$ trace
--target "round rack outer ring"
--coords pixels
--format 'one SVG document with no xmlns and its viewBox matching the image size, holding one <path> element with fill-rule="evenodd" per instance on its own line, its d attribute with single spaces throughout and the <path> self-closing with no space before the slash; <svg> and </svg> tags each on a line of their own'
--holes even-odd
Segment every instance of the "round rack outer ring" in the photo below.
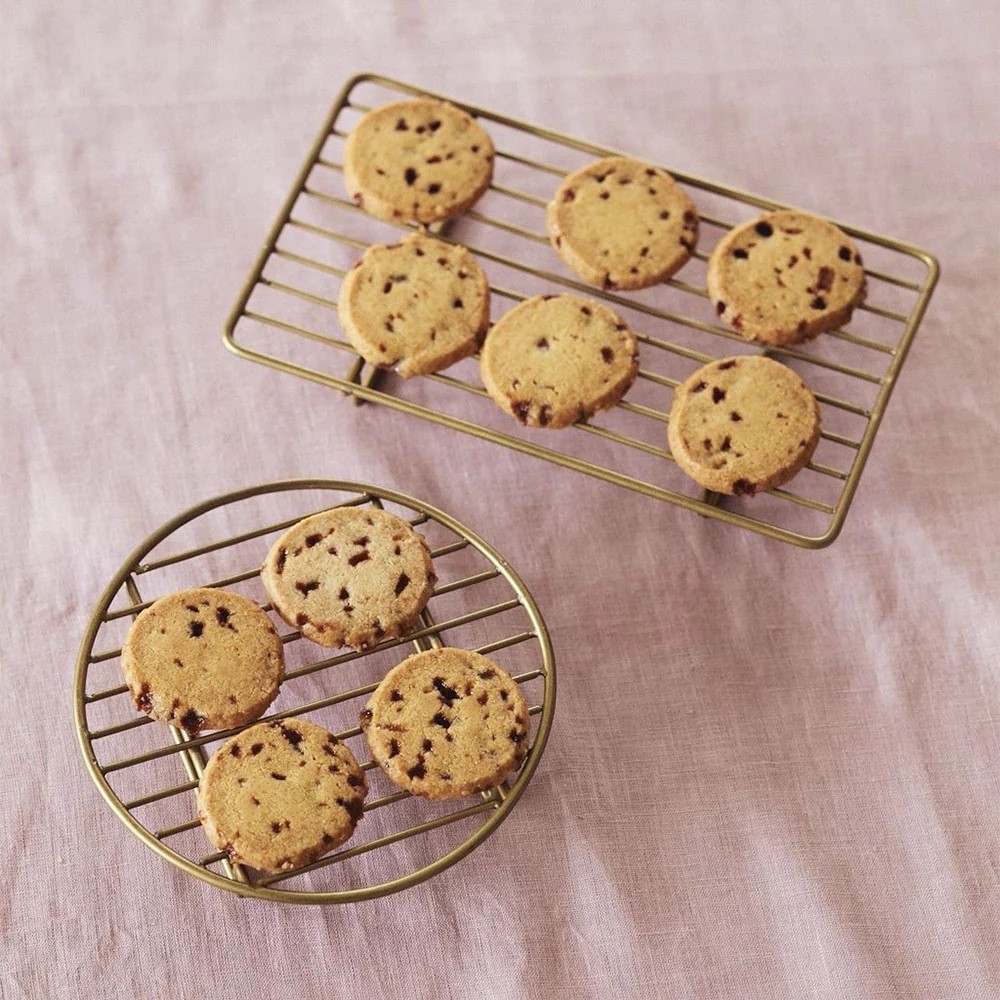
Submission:
<svg viewBox="0 0 1000 1000">
<path fill-rule="evenodd" d="M 238 895 L 285 903 L 316 904 L 357 902 L 388 895 L 416 885 L 453 865 L 479 846 L 506 818 L 532 778 L 547 741 L 554 712 L 556 688 L 555 665 L 549 634 L 534 600 L 510 565 L 483 539 L 446 513 L 403 493 L 356 482 L 321 479 L 300 479 L 274 482 L 231 492 L 197 504 L 164 523 L 131 553 L 104 590 L 88 622 L 77 659 L 74 686 L 74 704 L 77 733 L 88 772 L 117 817 L 154 852 L 192 876 Z M 418 511 L 464 538 L 494 565 L 514 591 L 533 625 L 542 652 L 543 702 L 536 733 L 527 758 L 504 798 L 476 830 L 460 843 L 427 866 L 377 885 L 338 891 L 297 891 L 239 882 L 206 869 L 168 847 L 133 817 L 105 779 L 90 739 L 86 719 L 86 684 L 93 644 L 113 600 L 145 556 L 180 527 L 217 508 L 265 494 L 306 490 L 326 490 L 354 493 L 397 504 Z"/>
</svg>

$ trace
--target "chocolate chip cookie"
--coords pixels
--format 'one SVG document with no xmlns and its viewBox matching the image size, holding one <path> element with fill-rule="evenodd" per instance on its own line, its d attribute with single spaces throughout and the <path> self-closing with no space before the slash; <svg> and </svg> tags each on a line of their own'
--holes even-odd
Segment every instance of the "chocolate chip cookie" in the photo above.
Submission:
<svg viewBox="0 0 1000 1000">
<path fill-rule="evenodd" d="M 477 351 L 489 324 L 489 284 L 484 273 L 467 249 L 417 232 L 396 244 L 370 246 L 347 275 L 340 288 L 338 314 L 345 335 L 366 361 L 381 368 L 395 366 L 403 378 L 439 371 Z"/>
<path fill-rule="evenodd" d="M 389 672 L 373 694 L 359 718 L 374 759 L 392 781 L 413 794 L 430 799 L 458 798 L 494 787 L 523 763 L 528 751 L 528 708 L 518 686 L 506 672 L 484 655 L 456 648 L 446 647 L 413 654 Z"/>
<path fill-rule="evenodd" d="M 554 429 L 584 420 L 597 411 L 612 406 L 628 391 L 638 373 L 638 347 L 635 335 L 612 310 L 595 301 L 571 295 L 539 295 L 526 300 L 500 318 L 488 333 L 481 354 L 481 376 L 488 395 L 504 410 L 527 426 Z"/>
<path fill-rule="evenodd" d="M 449 103 L 427 98 L 393 102 L 368 112 L 351 131 L 345 143 L 343 169 L 347 191 L 359 206 L 374 216 L 393 221 L 411 221 L 428 224 L 454 218 L 473 205 L 488 188 L 492 178 L 495 152 L 490 136 L 471 115 Z"/>
<path fill-rule="evenodd" d="M 678 466 L 704 488 L 726 494 L 751 495 L 786 483 L 809 462 L 820 438 L 820 416 L 817 401 L 802 379 L 785 365 L 764 356 L 733 356 L 703 366 L 677 388 L 668 421 L 668 443 Z"/>
<path fill-rule="evenodd" d="M 408 523 L 387 512 L 376 508 L 339 507 L 307 517 L 286 531 L 273 545 L 262 568 L 261 579 L 275 610 L 287 623 L 299 629 L 304 636 L 324 646 L 368 649 L 385 638 L 401 636 L 416 624 L 432 594 L 436 579 L 429 551 L 423 539 Z"/>
<path fill-rule="evenodd" d="M 196 588 L 170 594 L 154 602 L 136 617 L 122 646 L 121 667 L 137 708 L 155 719 L 194 734 L 204 729 L 223 729 L 245 724 L 259 718 L 276 697 L 284 675 L 283 646 L 271 621 L 259 604 L 244 596 L 216 588 Z"/>
<path fill-rule="evenodd" d="M 665 170 L 627 157 L 609 157 L 598 160 L 566 176 L 546 210 L 546 226 L 554 249 L 567 265 L 585 281 L 606 289 L 639 289 L 654 285 L 678 271 L 690 258 L 698 243 L 698 214 L 693 202 Z"/>
<path fill-rule="evenodd" d="M 198 815 L 209 841 L 236 862 L 267 872 L 285 871 L 308 864 L 350 839 L 361 817 L 367 789 L 365 777 L 350 749 L 325 729 L 306 720 L 293 719 L 257 724 L 229 739 L 216 751 L 202 774 L 197 793 Z"/>
<path fill-rule="evenodd" d="M 731 230 L 719 242 L 710 255 L 706 278 L 707 290 L 718 316 L 748 340 L 770 345 L 784 345 L 802 342 L 847 323 L 856 307 L 865 300 L 867 286 L 861 256 L 852 240 L 831 222 L 801 212 L 784 210 L 765 214 Z"/>
</svg>

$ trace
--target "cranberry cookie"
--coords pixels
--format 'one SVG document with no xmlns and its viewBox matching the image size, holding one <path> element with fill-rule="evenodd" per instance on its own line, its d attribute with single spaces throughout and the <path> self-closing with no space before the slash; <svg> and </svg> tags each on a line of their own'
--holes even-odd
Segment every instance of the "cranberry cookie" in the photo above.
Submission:
<svg viewBox="0 0 1000 1000">
<path fill-rule="evenodd" d="M 706 277 L 707 291 L 718 316 L 748 340 L 770 345 L 786 345 L 804 341 L 846 324 L 855 309 L 866 297 L 866 279 L 861 256 L 852 240 L 837 227 L 824 219 L 788 210 L 767 213 L 732 230 L 720 240 L 710 255 Z"/>
<path fill-rule="evenodd" d="M 447 102 L 426 98 L 389 103 L 367 113 L 352 130 L 345 143 L 343 169 L 347 191 L 359 206 L 372 215 L 392 221 L 411 221 L 428 224 L 454 218 L 470 207 L 488 188 L 492 178 L 495 150 L 489 135 L 471 115 Z"/>
<path fill-rule="evenodd" d="M 763 356 L 737 356 L 715 361 L 699 369 L 677 388 L 668 421 L 668 443 L 678 466 L 704 488 L 726 494 L 751 495 L 786 483 L 809 462 L 820 438 L 820 415 L 816 399 L 797 374 L 784 365 Z"/>
<path fill-rule="evenodd" d="M 508 674 L 484 655 L 456 648 L 446 647 L 414 654 L 392 669 L 376 689 L 359 719 L 374 759 L 392 781 L 413 794 L 430 799 L 458 798 L 494 787 L 523 763 L 528 751 L 528 708 L 518 686 Z"/>
<path fill-rule="evenodd" d="M 284 677 L 283 646 L 270 619 L 258 604 L 245 596 L 215 588 L 194 588 L 162 597 L 140 613 L 130 628 L 122 647 L 121 668 L 137 708 L 155 719 L 195 734 L 203 729 L 222 729 L 242 725 L 259 718 L 275 698 Z"/>
<path fill-rule="evenodd" d="M 338 309 L 339 321 L 349 341 L 369 364 L 381 367 L 395 366 L 400 375 L 407 377 L 439 371 L 476 352 L 488 328 L 490 293 L 487 277 L 467 249 L 416 232 L 396 244 L 370 246 L 347 275 L 340 289 Z"/>
<path fill-rule="evenodd" d="M 429 551 L 423 539 L 409 524 L 388 512 L 373 508 L 339 507 L 307 517 L 290 528 L 273 545 L 262 568 L 261 579 L 276 611 L 287 623 L 301 630 L 302 635 L 324 646 L 367 649 L 388 637 L 398 637 L 413 627 L 431 597 L 436 580 Z"/>
<path fill-rule="evenodd" d="M 648 287 L 675 273 L 690 259 L 698 240 L 698 215 L 693 202 L 665 170 L 640 161 L 623 157 L 607 157 L 567 175 L 547 209 L 546 226 L 554 249 L 567 265 L 585 281 L 603 288 L 631 290 Z"/>
<path fill-rule="evenodd" d="M 587 418 L 597 411 L 613 406 L 630 389 L 638 371 L 638 349 L 636 337 L 611 309 L 595 301 L 571 295 L 530 297 L 499 319 L 488 333 L 481 354 L 481 375 L 488 395 L 504 410 L 528 426 L 557 429 Z"/>
<path fill-rule="evenodd" d="M 309 863 L 350 839 L 361 817 L 367 789 L 365 777 L 350 749 L 325 729 L 306 720 L 292 719 L 258 724 L 229 739 L 217 750 L 202 773 L 197 794 L 198 815 L 209 841 L 237 863 L 268 872 L 286 871 Z"/>
</svg>

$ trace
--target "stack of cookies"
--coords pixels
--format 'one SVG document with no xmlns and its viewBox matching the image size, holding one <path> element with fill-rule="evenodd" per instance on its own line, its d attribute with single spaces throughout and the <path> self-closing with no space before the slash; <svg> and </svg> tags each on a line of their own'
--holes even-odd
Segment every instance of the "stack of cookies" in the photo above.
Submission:
<svg viewBox="0 0 1000 1000">
<path fill-rule="evenodd" d="M 134 620 L 122 648 L 122 669 L 138 710 L 193 735 L 206 730 L 238 730 L 215 751 L 198 783 L 198 814 L 209 841 L 236 863 L 271 872 L 291 870 L 310 863 L 349 840 L 362 816 L 369 783 L 351 750 L 333 734 L 308 720 L 282 716 L 257 723 L 276 697 L 284 677 L 283 643 L 265 610 L 250 598 L 218 588 L 198 588 L 170 594 L 151 604 Z M 460 649 L 442 648 L 411 656 L 391 670 L 375 690 L 360 719 L 376 764 L 401 788 L 429 799 L 456 798 L 495 787 L 524 762 L 528 747 L 528 709 L 515 681 L 487 657 Z M 261 570 L 261 580 L 275 612 L 304 638 L 325 646 L 367 650 L 386 640 L 399 639 L 418 626 L 437 582 L 427 542 L 405 521 L 381 509 L 346 506 L 311 515 L 287 529 L 270 548 Z"/>
</svg>

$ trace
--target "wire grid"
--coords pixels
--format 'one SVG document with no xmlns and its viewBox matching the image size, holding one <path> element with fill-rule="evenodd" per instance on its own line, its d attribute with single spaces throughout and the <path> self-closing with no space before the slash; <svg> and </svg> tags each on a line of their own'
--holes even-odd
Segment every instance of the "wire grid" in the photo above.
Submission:
<svg viewBox="0 0 1000 1000">
<path fill-rule="evenodd" d="M 339 281 L 368 244 L 395 241 L 409 227 L 373 219 L 356 206 L 343 189 L 341 154 L 344 139 L 363 112 L 392 99 L 435 94 L 383 77 L 365 73 L 350 80 L 330 110 L 227 321 L 224 341 L 237 355 L 336 388 L 360 401 L 374 402 L 783 541 L 814 549 L 830 544 L 840 532 L 892 390 L 938 278 L 936 258 L 919 249 L 832 219 L 860 245 L 867 267 L 868 301 L 856 310 L 849 326 L 800 347 L 758 349 L 718 322 L 703 286 L 707 251 L 728 229 L 765 209 L 792 207 L 666 168 L 693 198 L 701 215 L 700 249 L 678 275 L 653 289 L 624 294 L 600 290 L 575 280 L 552 253 L 544 227 L 545 207 L 566 173 L 597 157 L 622 153 L 449 98 L 478 118 L 491 133 L 497 149 L 493 184 L 473 210 L 437 231 L 440 238 L 465 245 L 475 254 L 490 278 L 494 318 L 531 294 L 567 291 L 601 299 L 624 318 L 640 337 L 640 373 L 625 399 L 611 410 L 561 431 L 524 429 L 498 410 L 483 390 L 476 358 L 442 373 L 409 380 L 368 367 L 344 338 L 335 319 Z M 808 466 L 789 484 L 753 498 L 726 497 L 700 489 L 677 469 L 666 445 L 666 423 L 674 388 L 700 365 L 730 354 L 769 353 L 799 372 L 819 399 L 823 429 L 819 448 Z"/>
<path fill-rule="evenodd" d="M 75 689 L 77 729 L 87 765 L 102 794 L 126 825 L 160 855 L 199 878 L 242 895 L 302 903 L 348 902 L 384 895 L 423 881 L 468 854 L 504 819 L 530 780 L 544 748 L 555 707 L 555 670 L 548 633 L 535 604 L 514 571 L 483 540 L 445 514 L 404 495 L 363 485 L 323 480 L 302 480 L 257 487 L 211 500 L 172 519 L 136 549 L 109 584 L 93 614 L 78 658 Z M 186 587 L 208 586 L 242 590 L 273 614 L 259 581 L 260 564 L 277 535 L 308 514 L 334 506 L 369 506 L 390 509 L 426 535 L 439 580 L 419 628 L 403 639 L 386 640 L 367 652 L 328 650 L 314 644 L 273 616 L 285 647 L 286 677 L 277 700 L 261 721 L 307 715 L 348 743 L 366 773 L 370 788 L 364 815 L 352 839 L 332 854 L 291 872 L 255 874 L 211 848 L 197 820 L 194 790 L 212 750 L 244 727 L 194 736 L 137 714 L 118 667 L 122 640 L 130 622 L 157 597 Z M 432 804 L 395 788 L 373 763 L 356 720 L 368 697 L 387 671 L 408 653 L 446 644 L 473 648 L 496 659 L 523 689 L 531 720 L 530 750 L 522 769 L 498 787 L 477 797 Z"/>
</svg>

